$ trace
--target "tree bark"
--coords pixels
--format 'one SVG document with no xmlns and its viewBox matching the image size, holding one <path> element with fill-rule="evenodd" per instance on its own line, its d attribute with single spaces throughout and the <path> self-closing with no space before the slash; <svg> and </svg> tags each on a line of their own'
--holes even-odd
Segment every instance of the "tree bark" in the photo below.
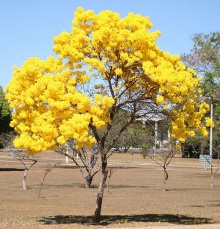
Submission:
<svg viewBox="0 0 220 229">
<path fill-rule="evenodd" d="M 106 170 L 107 166 L 107 163 L 106 162 L 102 162 L 102 174 L 101 181 L 99 187 L 96 201 L 96 205 L 93 221 L 93 223 L 98 224 L 100 223 L 101 217 L 101 213 L 102 203 L 104 192 L 106 182 L 108 174 L 108 171 Z"/>
</svg>

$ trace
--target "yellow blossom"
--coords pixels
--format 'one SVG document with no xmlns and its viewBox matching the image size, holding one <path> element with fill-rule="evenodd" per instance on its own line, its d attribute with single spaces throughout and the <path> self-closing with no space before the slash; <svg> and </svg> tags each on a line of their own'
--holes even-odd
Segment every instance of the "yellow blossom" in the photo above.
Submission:
<svg viewBox="0 0 220 229">
<path fill-rule="evenodd" d="M 71 32 L 64 31 L 54 38 L 54 44 L 53 49 L 57 57 L 49 56 L 45 61 L 34 57 L 25 61 L 21 67 L 14 66 L 13 78 L 6 89 L 6 98 L 14 112 L 10 125 L 19 133 L 14 143 L 16 147 L 26 148 L 32 153 L 37 153 L 47 149 L 55 149 L 57 144 L 64 145 L 68 138 L 74 138 L 77 148 L 85 147 L 91 147 L 96 138 L 91 134 L 91 129 L 104 129 L 114 115 L 109 114 L 117 105 L 119 109 L 132 107 L 134 111 L 138 110 L 140 115 L 144 112 L 164 112 L 171 120 L 171 136 L 184 142 L 187 136 L 193 136 L 196 129 L 207 135 L 206 127 L 202 125 L 204 115 L 209 109 L 209 105 L 204 102 L 198 102 L 202 94 L 198 84 L 201 80 L 193 69 L 187 68 L 178 55 L 172 55 L 159 49 L 156 40 L 161 35 L 159 31 L 152 31 L 152 24 L 149 18 L 138 14 L 130 13 L 122 19 L 118 13 L 107 10 L 96 14 L 91 10 L 86 11 L 79 7 L 74 14 Z M 212 121 L 206 118 L 206 125 L 213 127 Z"/>
<path fill-rule="evenodd" d="M 164 97 L 160 95 L 158 95 L 156 99 L 156 103 L 159 105 L 164 101 Z"/>
<path fill-rule="evenodd" d="M 209 127 L 214 128 L 214 123 L 211 119 L 211 118 L 206 117 L 205 119 L 206 123 L 206 126 Z"/>
</svg>

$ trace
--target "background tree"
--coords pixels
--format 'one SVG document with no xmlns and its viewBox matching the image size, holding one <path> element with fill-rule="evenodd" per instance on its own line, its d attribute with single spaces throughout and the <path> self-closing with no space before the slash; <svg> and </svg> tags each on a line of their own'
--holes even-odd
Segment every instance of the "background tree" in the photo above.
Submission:
<svg viewBox="0 0 220 229">
<path fill-rule="evenodd" d="M 154 136 L 153 135 L 152 131 L 141 123 L 139 122 L 134 122 L 136 123 L 132 123 L 122 134 L 119 139 L 122 143 L 122 146 L 125 150 L 126 151 L 130 148 L 140 148 L 147 144 L 148 143 L 152 145 L 153 145 Z"/>
<path fill-rule="evenodd" d="M 104 190 L 108 173 L 107 159 L 111 149 L 124 131 L 140 117 L 165 116 L 170 120 L 170 129 L 173 138 L 184 141 L 187 136 L 194 135 L 194 129 L 199 129 L 204 135 L 208 134 L 205 126 L 201 124 L 201 119 L 209 109 L 208 104 L 196 99 L 201 96 L 197 90 L 200 79 L 194 70 L 188 68 L 181 62 L 179 57 L 160 50 L 156 43 L 156 38 L 161 35 L 159 31 L 151 32 L 152 24 L 147 17 L 130 13 L 122 19 L 119 14 L 107 10 L 96 15 L 92 10 L 85 11 L 79 7 L 74 15 L 72 32 L 63 32 L 58 36 L 54 38 L 54 45 L 53 49 L 58 56 L 57 58 L 49 57 L 45 61 L 37 58 L 31 58 L 25 62 L 21 68 L 16 67 L 10 84 L 7 88 L 7 98 L 15 112 L 11 124 L 19 134 L 13 143 L 18 147 L 27 148 L 33 154 L 48 149 L 53 149 L 57 150 L 59 146 L 65 145 L 68 139 L 74 139 L 77 149 L 90 148 L 96 142 L 101 162 L 101 180 L 99 185 L 94 216 L 94 223 L 100 223 L 101 210 Z M 127 110 L 129 115 L 125 122 L 119 129 L 110 143 L 106 146 L 106 140 L 114 124 L 115 119 L 121 110 Z"/>
<path fill-rule="evenodd" d="M 135 122 L 128 126 L 128 128 L 122 133 L 113 146 L 113 149 L 114 147 L 116 151 L 122 151 L 126 152 L 132 147 L 136 148 L 140 148 L 145 145 L 149 143 L 150 143 L 151 146 L 154 138 L 154 132 L 151 127 L 145 124 L 143 124 L 140 120 L 136 120 Z M 122 111 L 119 111 L 114 119 L 114 122 L 106 140 L 106 147 L 111 144 L 112 141 L 115 137 L 115 133 L 118 133 L 120 130 L 126 123 L 129 118 L 129 112 L 121 110 Z"/>
<path fill-rule="evenodd" d="M 4 133 L 7 133 L 11 131 L 12 129 L 9 125 L 9 124 L 11 120 L 11 114 L 8 102 L 5 98 L 5 94 L 2 87 L 0 85 L 0 135 Z M 0 148 L 4 147 L 3 146 L 3 142 L 0 141 Z"/>
<path fill-rule="evenodd" d="M 220 144 L 220 136 L 219 132 L 220 128 L 220 102 L 219 98 L 220 94 L 220 32 L 211 32 L 208 34 L 194 34 L 192 38 L 194 45 L 193 50 L 192 48 L 191 53 L 182 55 L 181 58 L 189 68 L 190 67 L 194 69 L 203 76 L 201 83 L 201 87 L 204 97 L 206 97 L 208 103 L 212 102 L 213 106 L 213 118 L 215 123 L 215 127 L 213 130 L 213 148 L 219 148 Z M 199 146 L 199 145 L 203 146 L 197 151 L 204 153 L 208 152 L 209 139 L 205 138 L 201 136 L 193 139 L 188 139 L 186 147 L 189 148 L 193 147 L 193 143 Z"/>
<path fill-rule="evenodd" d="M 182 54 L 181 59 L 185 62 L 187 66 L 194 68 L 200 74 L 204 76 L 206 76 L 207 73 L 212 75 L 212 78 L 219 80 L 220 74 L 219 76 L 220 70 L 220 38 L 220 32 L 211 32 L 208 34 L 202 34 L 204 33 L 194 34 L 192 37 L 193 45 L 193 49 L 192 49 L 190 54 Z"/>
</svg>

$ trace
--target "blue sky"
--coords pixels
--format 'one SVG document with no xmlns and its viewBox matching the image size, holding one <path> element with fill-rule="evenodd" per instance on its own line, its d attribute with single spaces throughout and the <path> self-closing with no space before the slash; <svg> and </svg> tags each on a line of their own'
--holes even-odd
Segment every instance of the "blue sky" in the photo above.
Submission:
<svg viewBox="0 0 220 229">
<path fill-rule="evenodd" d="M 31 57 L 35 56 L 44 59 L 49 55 L 52 55 L 53 37 L 60 34 L 61 31 L 71 31 L 71 22 L 73 18 L 73 14 L 78 6 L 82 6 L 85 10 L 92 9 L 97 13 L 108 9 L 120 13 L 121 17 L 126 16 L 128 12 L 140 13 L 144 16 L 150 16 L 151 21 L 154 25 L 152 30 L 160 30 L 163 34 L 158 40 L 158 45 L 162 50 L 167 51 L 173 54 L 178 54 L 189 53 L 193 45 L 191 38 L 194 33 L 208 33 L 220 30 L 220 0 L 101 0 L 9 0 L 0 0 L 0 85 L 4 88 L 10 81 L 12 77 L 12 66 L 16 65 L 20 67 L 24 61 Z"/>
</svg>

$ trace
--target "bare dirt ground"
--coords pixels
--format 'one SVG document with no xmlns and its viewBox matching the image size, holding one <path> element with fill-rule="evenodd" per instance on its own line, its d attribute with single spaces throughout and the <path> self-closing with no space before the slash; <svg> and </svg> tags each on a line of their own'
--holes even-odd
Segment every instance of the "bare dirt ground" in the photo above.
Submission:
<svg viewBox="0 0 220 229">
<path fill-rule="evenodd" d="M 168 169 L 169 177 L 167 184 L 168 191 L 163 192 L 163 173 L 162 169 L 149 159 L 143 159 L 141 155 L 119 154 L 115 154 L 110 157 L 109 164 L 113 168 L 109 186 L 105 191 L 102 210 L 102 221 L 100 226 L 91 224 L 94 211 L 98 184 L 99 184 L 100 174 L 95 177 L 93 184 L 93 188 L 89 189 L 84 188 L 84 181 L 79 171 L 71 163 L 67 164 L 64 158 L 51 152 L 47 152 L 40 155 L 41 158 L 47 158 L 51 157 L 56 160 L 62 160 L 62 164 L 51 171 L 47 176 L 39 197 L 40 185 L 47 166 L 45 160 L 38 163 L 27 173 L 27 182 L 28 190 L 22 190 L 23 165 L 20 162 L 12 158 L 4 152 L 0 152 L 0 228 L 14 228 L 18 229 L 35 228 L 118 228 L 124 228 L 171 225 L 194 225 L 198 228 L 206 228 L 201 226 L 201 224 L 206 225 L 220 223 L 220 171 L 215 175 L 214 182 L 214 188 L 210 189 L 210 169 L 204 170 L 198 159 L 186 159 L 178 157 L 174 158 Z"/>
</svg>

